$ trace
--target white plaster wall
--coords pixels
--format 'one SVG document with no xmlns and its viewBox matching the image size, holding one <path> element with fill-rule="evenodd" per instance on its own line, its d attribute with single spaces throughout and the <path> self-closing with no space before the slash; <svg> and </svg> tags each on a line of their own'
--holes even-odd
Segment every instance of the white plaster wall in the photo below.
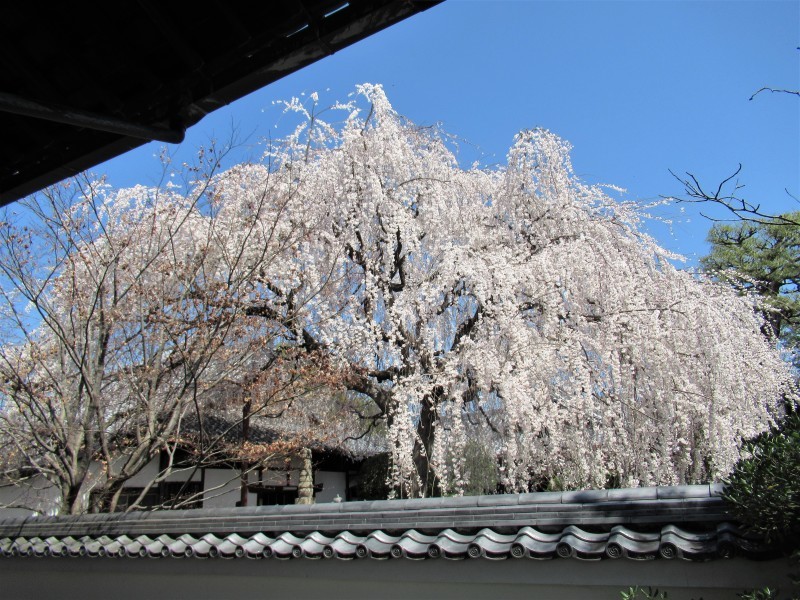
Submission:
<svg viewBox="0 0 800 600">
<path fill-rule="evenodd" d="M 342 500 L 346 500 L 346 474 L 342 472 L 337 472 L 317 471 L 314 476 L 315 484 L 323 484 L 323 490 L 315 495 L 315 499 L 316 503 L 332 502 L 338 493 Z"/>
<path fill-rule="evenodd" d="M 0 519 L 11 518 L 23 518 L 35 514 L 56 515 L 60 502 L 60 495 L 57 489 L 48 482 L 43 476 L 38 475 L 26 481 L 27 487 L 19 487 L 6 483 L 0 483 Z"/>
<path fill-rule="evenodd" d="M 157 457 L 148 463 L 142 470 L 126 482 L 125 487 L 143 487 L 158 476 L 160 469 L 160 462 Z M 164 480 L 168 482 L 182 482 L 188 479 L 192 481 L 199 481 L 203 478 L 200 470 L 188 469 L 177 469 Z"/>
<path fill-rule="evenodd" d="M 0 485 L 0 519 L 25 517 L 35 513 L 48 514 L 56 514 L 59 503 L 57 490 L 42 477 L 36 477 L 30 480 L 30 488 L 24 488 Z M 239 471 L 232 469 L 206 469 L 204 490 L 208 496 L 203 503 L 203 508 L 222 507 L 235 507 L 240 498 L 240 486 Z M 316 495 L 315 499 L 318 503 L 331 502 L 338 494 L 342 499 L 346 499 L 346 474 L 341 472 L 315 471 L 315 484 L 323 483 L 323 491 Z M 125 487 L 143 487 L 155 478 L 159 472 L 159 460 L 154 459 L 132 478 L 126 482 Z M 273 465 L 271 470 L 264 470 L 262 481 L 265 485 L 287 485 L 287 473 L 284 461 Z M 301 460 L 295 459 L 290 462 L 288 485 L 297 485 Z M 97 480 L 100 470 L 99 465 L 92 465 L 92 474 L 84 494 L 86 503 L 90 492 Z M 187 470 L 174 472 L 168 477 L 166 481 L 185 481 L 191 472 Z M 255 506 L 257 502 L 257 494 L 248 493 L 248 506 Z M 202 481 L 202 474 L 199 470 L 192 474 L 191 481 Z M 249 480 L 254 483 L 258 481 L 258 472 L 250 472 Z M 6 508 L 12 505 L 30 506 L 29 510 L 18 508 Z"/>
<path fill-rule="evenodd" d="M 156 478 L 159 472 L 159 460 L 154 459 L 144 466 L 142 470 L 127 481 L 124 487 L 143 487 Z"/>
<path fill-rule="evenodd" d="M 5 482 L 0 482 L 0 519 L 9 518 L 22 518 L 35 514 L 57 514 L 59 507 L 59 491 L 42 476 L 35 476 L 28 480 L 25 486 L 15 486 Z M 159 459 L 153 459 L 142 470 L 125 483 L 125 487 L 143 487 L 157 476 L 159 472 Z M 89 494 L 102 476 L 102 470 L 99 463 L 93 463 L 90 468 L 90 474 L 82 490 L 84 504 L 88 506 Z M 166 481 L 186 481 L 189 476 L 190 470 L 179 470 L 167 477 Z M 200 481 L 203 475 L 199 470 L 191 475 L 191 481 Z M 234 506 L 235 500 L 233 504 L 215 505 L 218 506 Z"/>
<path fill-rule="evenodd" d="M 652 586 L 668 592 L 670 600 L 734 600 L 743 589 L 778 585 L 782 590 L 781 597 L 791 597 L 791 587 L 787 575 L 791 567 L 787 561 L 756 562 L 740 558 L 697 563 L 680 560 L 635 561 L 626 559 L 593 561 L 513 559 L 495 561 L 487 559 L 445 560 L 319 560 L 129 559 L 87 558 L 0 558 L 0 578 L 3 598 L 47 600 L 64 598 L 134 600 L 151 597 L 192 600 L 238 598 L 347 599 L 484 600 L 488 599 L 620 600 L 620 591 L 634 585 Z"/>
<path fill-rule="evenodd" d="M 203 503 L 203 508 L 210 508 L 235 507 L 241 496 L 239 471 L 231 469 L 206 469 L 204 490 L 206 494 Z M 248 496 L 248 505 L 255 506 L 257 498 L 255 494 L 250 493 Z"/>
</svg>

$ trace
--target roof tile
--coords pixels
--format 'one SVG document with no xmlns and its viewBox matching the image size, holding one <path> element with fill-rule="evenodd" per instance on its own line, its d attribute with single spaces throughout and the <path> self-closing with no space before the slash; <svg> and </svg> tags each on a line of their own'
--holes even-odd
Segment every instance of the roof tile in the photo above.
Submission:
<svg viewBox="0 0 800 600">
<path fill-rule="evenodd" d="M 763 555 L 766 549 L 757 538 L 742 533 L 728 517 L 717 486 L 678 486 L 666 488 L 650 488 L 408 500 L 140 513 L 89 515 L 0 521 L 0 556 L 101 557 L 297 558 L 384 559 L 407 557 L 413 559 L 519 558 L 542 559 L 575 557 L 583 560 L 681 558 L 699 561 L 736 555 Z"/>
</svg>

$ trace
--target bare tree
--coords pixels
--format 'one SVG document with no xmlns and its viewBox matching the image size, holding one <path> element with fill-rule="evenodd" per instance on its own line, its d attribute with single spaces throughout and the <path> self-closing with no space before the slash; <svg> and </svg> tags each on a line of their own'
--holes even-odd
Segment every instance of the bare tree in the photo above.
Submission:
<svg viewBox="0 0 800 600">
<path fill-rule="evenodd" d="M 113 512 L 125 483 L 162 452 L 170 458 L 151 486 L 173 473 L 175 450 L 193 437 L 196 467 L 212 463 L 231 450 L 225 435 L 210 435 L 203 430 L 205 407 L 212 401 L 238 403 L 240 416 L 230 426 L 271 411 L 281 412 L 294 398 L 308 394 L 330 380 L 321 367 L 313 378 L 290 364 L 281 348 L 294 335 L 294 322 L 308 297 L 324 292 L 305 286 L 297 250 L 314 232 L 314 219 L 302 219 L 302 208 L 295 208 L 293 182 L 273 176 L 269 165 L 245 165 L 217 175 L 218 157 L 212 148 L 203 155 L 205 168 L 191 171 L 193 182 L 187 189 L 138 187 L 113 192 L 101 183 L 80 178 L 50 189 L 24 203 L 16 216 L 9 212 L 0 227 L 3 343 L 0 353 L 1 394 L 0 433 L 5 452 L 6 475 L 37 473 L 59 489 L 63 513 L 84 511 L 86 491 L 91 488 Z M 191 416 L 196 429 L 185 438 L 184 422 Z M 260 175 L 256 186 L 241 184 L 256 171 Z M 250 314 L 253 303 L 261 307 L 260 315 Z M 251 468 L 258 452 L 249 447 Z"/>
<path fill-rule="evenodd" d="M 686 172 L 682 177 L 670 170 L 671 175 L 684 187 L 684 197 L 675 198 L 680 202 L 699 203 L 710 203 L 724 208 L 737 220 L 772 226 L 781 224 L 792 226 L 800 225 L 798 221 L 791 216 L 796 213 L 775 214 L 764 210 L 761 205 L 746 199 L 740 195 L 745 185 L 739 182 L 738 177 L 743 168 L 740 163 L 734 172 L 717 185 L 714 190 L 703 186 L 694 174 Z M 717 218 L 701 213 L 706 218 L 714 222 L 730 220 Z M 787 188 L 784 192 L 793 199 L 798 201 Z"/>
<path fill-rule="evenodd" d="M 794 218 L 793 213 L 777 214 L 763 210 L 760 203 L 748 200 L 741 196 L 741 190 L 745 187 L 738 178 L 742 170 L 741 162 L 733 173 L 716 186 L 716 189 L 703 186 L 694 174 L 687 172 L 681 176 L 670 170 L 671 175 L 684 187 L 684 196 L 676 198 L 678 202 L 707 203 L 724 208 L 735 220 L 746 221 L 768 226 L 781 225 L 798 226 L 800 223 Z M 774 93 L 793 95 L 800 97 L 800 90 L 782 89 L 770 87 L 762 87 L 751 95 L 750 101 L 754 100 L 761 93 L 767 91 Z M 784 192 L 797 203 L 797 198 L 786 188 Z M 718 219 L 702 214 L 711 221 L 722 221 L 727 219 Z"/>
</svg>

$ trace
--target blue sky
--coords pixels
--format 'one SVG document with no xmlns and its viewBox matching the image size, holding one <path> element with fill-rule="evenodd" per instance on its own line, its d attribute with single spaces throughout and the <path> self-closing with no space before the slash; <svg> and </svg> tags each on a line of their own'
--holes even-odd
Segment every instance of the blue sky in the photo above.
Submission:
<svg viewBox="0 0 800 600">
<path fill-rule="evenodd" d="M 177 155 L 184 158 L 211 139 L 229 139 L 232 129 L 255 144 L 263 135 L 285 135 L 274 101 L 318 90 L 323 103 L 345 98 L 359 82 L 382 83 L 397 111 L 421 125 L 438 123 L 461 140 L 463 162 L 501 163 L 517 130 L 544 126 L 572 143 L 575 170 L 586 182 L 615 184 L 628 190 L 626 198 L 645 202 L 682 191 L 668 171 L 691 171 L 710 186 L 726 177 L 741 163 L 745 196 L 773 212 L 800 209 L 783 188 L 800 197 L 800 100 L 795 96 L 765 92 L 749 102 L 750 95 L 763 86 L 800 90 L 800 1 L 561 1 L 447 0 L 441 4 L 315 64 L 206 117 L 189 132 Z M 671 228 L 654 223 L 647 227 L 666 248 L 685 254 L 691 265 L 708 250 L 703 241 L 710 225 L 693 205 L 663 207 L 658 214 L 673 221 Z M 162 144 L 153 143 L 99 166 L 95 172 L 108 174 L 112 186 L 157 182 L 162 172 L 155 158 Z"/>
</svg>

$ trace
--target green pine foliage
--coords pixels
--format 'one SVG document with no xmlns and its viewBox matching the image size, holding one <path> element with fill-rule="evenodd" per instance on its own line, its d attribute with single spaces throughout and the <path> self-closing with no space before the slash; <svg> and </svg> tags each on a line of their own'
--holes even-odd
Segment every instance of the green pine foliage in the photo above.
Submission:
<svg viewBox="0 0 800 600">
<path fill-rule="evenodd" d="M 761 296 L 765 304 L 764 314 L 770 328 L 769 333 L 782 340 L 788 349 L 797 347 L 800 318 L 800 296 L 797 291 L 800 280 L 800 224 L 800 211 L 758 221 L 745 220 L 730 224 L 717 223 L 709 231 L 707 240 L 711 245 L 711 253 L 700 261 L 703 268 L 721 280 L 727 281 L 743 291 L 753 292 Z"/>
</svg>

